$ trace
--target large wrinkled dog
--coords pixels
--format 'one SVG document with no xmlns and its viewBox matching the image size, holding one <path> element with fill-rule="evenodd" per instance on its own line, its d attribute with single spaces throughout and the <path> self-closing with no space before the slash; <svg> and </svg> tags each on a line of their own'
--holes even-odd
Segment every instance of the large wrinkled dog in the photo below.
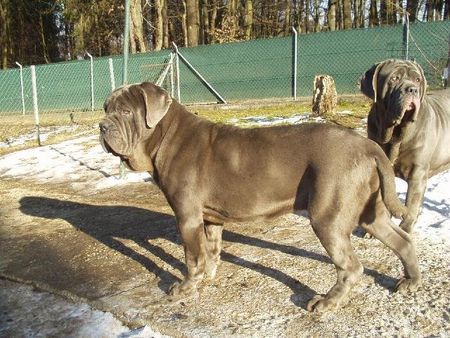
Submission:
<svg viewBox="0 0 450 338">
<path fill-rule="evenodd" d="M 212 123 L 193 114 L 171 99 L 166 91 L 150 83 L 141 83 L 116 89 L 105 102 L 106 118 L 100 123 L 101 141 L 106 151 L 118 156 L 133 170 L 151 172 L 155 181 L 165 195 L 176 216 L 177 224 L 184 245 L 187 274 L 182 282 L 173 286 L 171 290 L 172 295 L 184 296 L 195 292 L 197 285 L 205 275 L 210 278 L 214 277 L 220 258 L 223 223 L 265 219 L 297 210 L 306 209 L 309 213 L 312 227 L 337 268 L 337 282 L 325 296 L 316 296 L 308 303 L 308 309 L 320 311 L 335 308 L 343 301 L 363 270 L 351 246 L 350 235 L 358 224 L 389 247 L 400 257 L 405 269 L 405 277 L 399 281 L 398 288 L 403 291 L 414 291 L 421 281 L 414 246 L 408 234 L 391 222 L 391 213 L 399 218 L 405 214 L 406 208 L 397 198 L 394 186 L 394 174 L 389 161 L 376 143 L 348 130 L 325 124 L 309 124 L 266 128 L 244 129 Z"/>
<path fill-rule="evenodd" d="M 387 60 L 374 66 L 366 72 L 361 81 L 361 91 L 374 101 L 368 116 L 368 137 L 380 144 L 394 166 L 395 174 L 408 182 L 406 205 L 409 209 L 409 216 L 404 219 L 400 225 L 406 232 L 411 232 L 413 225 L 416 221 L 422 204 L 428 178 L 450 167 L 450 96 L 449 92 L 431 95 L 426 95 L 426 81 L 422 68 L 415 62 L 400 60 Z"/>
</svg>

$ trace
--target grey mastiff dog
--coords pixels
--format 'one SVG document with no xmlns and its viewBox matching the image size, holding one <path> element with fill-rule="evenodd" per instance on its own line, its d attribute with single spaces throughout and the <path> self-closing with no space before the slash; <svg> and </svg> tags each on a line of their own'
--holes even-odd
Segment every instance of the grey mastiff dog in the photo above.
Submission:
<svg viewBox="0 0 450 338">
<path fill-rule="evenodd" d="M 183 297 L 196 292 L 197 286 L 204 277 L 213 278 L 220 259 L 223 224 L 227 222 L 241 222 L 266 219 L 298 210 L 307 209 L 314 230 L 337 269 L 337 282 L 325 296 L 316 296 L 306 305 L 309 310 L 323 311 L 338 307 L 345 299 L 352 286 L 364 270 L 351 246 L 350 235 L 358 224 L 393 250 L 400 258 L 406 273 L 397 285 L 401 291 L 415 291 L 421 282 L 414 246 L 409 235 L 393 224 L 390 216 L 403 217 L 407 210 L 398 199 L 394 187 L 394 175 L 390 162 L 377 144 L 349 130 L 326 124 L 312 124 L 246 129 L 212 123 L 189 112 L 181 105 L 171 99 L 166 91 L 150 83 L 141 83 L 122 87 L 114 91 L 105 102 L 106 117 L 100 122 L 101 142 L 106 150 L 121 158 L 131 170 L 149 171 L 164 194 L 175 214 L 185 253 L 187 272 L 184 280 L 171 288 L 171 295 Z"/>
<path fill-rule="evenodd" d="M 409 210 L 409 216 L 404 219 L 400 225 L 406 232 L 411 232 L 413 225 L 416 221 L 422 204 L 428 178 L 450 167 L 450 95 L 448 91 L 430 95 L 426 94 L 426 80 L 421 66 L 415 62 L 392 59 L 376 64 L 369 69 L 361 79 L 361 91 L 374 101 L 368 116 L 368 137 L 380 144 L 392 163 L 397 176 L 407 181 L 408 185 L 406 204 Z"/>
</svg>

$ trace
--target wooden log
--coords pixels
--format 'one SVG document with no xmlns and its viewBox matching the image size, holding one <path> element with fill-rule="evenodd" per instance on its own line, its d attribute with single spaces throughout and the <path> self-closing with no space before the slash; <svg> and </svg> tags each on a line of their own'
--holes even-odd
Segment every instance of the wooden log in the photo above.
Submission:
<svg viewBox="0 0 450 338">
<path fill-rule="evenodd" d="M 314 89 L 312 105 L 312 112 L 316 115 L 321 116 L 326 115 L 333 114 L 337 105 L 337 95 L 336 88 L 334 80 L 331 76 L 327 75 L 316 75 L 314 81 Z"/>
</svg>

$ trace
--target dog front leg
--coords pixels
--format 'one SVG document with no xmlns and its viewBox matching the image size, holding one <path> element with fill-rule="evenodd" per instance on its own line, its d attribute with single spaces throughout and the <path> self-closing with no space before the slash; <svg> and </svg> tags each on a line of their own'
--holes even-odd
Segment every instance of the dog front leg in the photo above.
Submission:
<svg viewBox="0 0 450 338">
<path fill-rule="evenodd" d="M 211 224 L 205 221 L 205 229 L 207 249 L 206 265 L 205 268 L 206 278 L 209 280 L 213 280 L 216 274 L 217 268 L 220 262 L 220 257 L 222 241 L 222 237 L 223 225 Z"/>
<path fill-rule="evenodd" d="M 401 228 L 408 233 L 412 233 L 412 228 L 415 223 L 416 222 L 422 205 L 428 177 L 428 167 L 418 166 L 414 166 L 413 170 L 407 180 L 408 186 L 406 200 L 406 205 L 409 211 L 407 216 L 403 220 L 400 225 Z"/>
<path fill-rule="evenodd" d="M 183 216 L 179 217 L 177 215 L 178 228 L 183 244 L 185 255 L 185 261 L 187 269 L 187 272 L 184 279 L 181 283 L 177 283 L 173 285 L 169 293 L 174 296 L 179 295 L 183 295 L 187 296 L 195 294 L 197 290 L 197 286 L 203 278 L 205 272 L 206 252 L 206 239 L 202 217 Z"/>
</svg>

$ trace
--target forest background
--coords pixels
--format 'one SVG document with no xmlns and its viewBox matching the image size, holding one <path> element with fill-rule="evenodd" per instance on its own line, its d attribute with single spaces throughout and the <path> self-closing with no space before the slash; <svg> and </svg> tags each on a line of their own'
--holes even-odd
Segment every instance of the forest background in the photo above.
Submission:
<svg viewBox="0 0 450 338">
<path fill-rule="evenodd" d="M 329 31 L 400 24 L 407 18 L 411 23 L 419 21 L 426 22 L 448 20 L 449 0 L 239 0 L 130 0 L 130 53 L 153 51 L 169 48 L 172 41 L 179 46 L 190 47 L 205 44 L 216 44 L 235 41 L 285 36 L 291 34 L 291 27 L 295 27 L 300 34 L 322 31 Z M 24 65 L 50 63 L 84 58 L 87 51 L 94 56 L 104 56 L 121 54 L 123 45 L 124 11 L 124 1 L 112 0 L 0 0 L 0 69 L 12 68 L 18 59 Z"/>
</svg>

